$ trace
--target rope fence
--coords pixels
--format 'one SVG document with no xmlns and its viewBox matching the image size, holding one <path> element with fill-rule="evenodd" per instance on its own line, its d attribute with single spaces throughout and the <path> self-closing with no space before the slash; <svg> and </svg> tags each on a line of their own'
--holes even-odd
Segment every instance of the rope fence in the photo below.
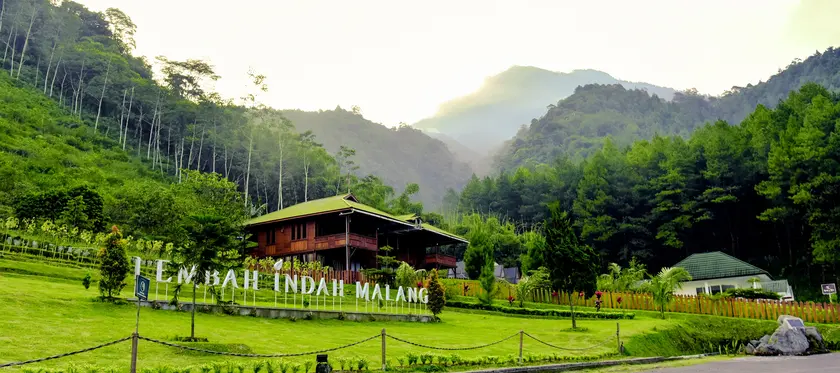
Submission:
<svg viewBox="0 0 840 373">
<path fill-rule="evenodd" d="M 34 359 L 23 361 L 0 364 L 0 368 L 24 365 L 62 358 L 95 350 L 130 340 L 133 337 L 129 336 L 124 338 L 80 350 L 65 353 L 41 358 Z"/>
<path fill-rule="evenodd" d="M 380 337 L 380 335 L 374 335 L 374 336 L 352 343 L 332 348 L 315 351 L 296 353 L 264 354 L 249 354 L 225 352 L 215 351 L 191 347 L 158 340 L 140 336 L 139 339 L 154 343 L 176 348 L 198 352 L 219 355 L 255 358 L 272 358 L 293 357 L 311 355 L 315 355 L 338 350 L 347 348 L 361 344 Z"/>
<path fill-rule="evenodd" d="M 381 337 L 382 369 L 386 370 L 386 342 L 387 338 L 406 344 L 424 349 L 444 351 L 456 351 L 477 350 L 500 344 L 519 336 L 519 363 L 523 363 L 524 336 L 546 346 L 556 349 L 571 351 L 584 351 L 602 347 L 612 341 L 616 342 L 620 353 L 621 347 L 620 337 L 617 324 L 616 334 L 597 344 L 583 348 L 561 347 L 542 340 L 524 331 L 520 331 L 501 339 L 488 343 L 474 346 L 462 347 L 433 346 L 414 342 L 395 336 L 387 334 L 385 329 L 379 334 L 351 343 L 321 350 L 293 353 L 258 354 L 252 353 L 240 353 L 216 351 L 178 344 L 142 336 L 135 333 L 130 336 L 91 347 L 79 350 L 41 358 L 17 362 L 1 363 L 0 368 L 24 365 L 57 359 L 92 351 L 132 340 L 132 360 L 136 361 L 139 340 L 179 349 L 214 355 L 251 358 L 281 358 L 317 355 L 353 347 L 376 339 Z"/>
<path fill-rule="evenodd" d="M 397 341 L 418 347 L 425 348 L 433 350 L 454 351 L 474 350 L 492 346 L 503 342 L 515 337 L 520 334 L 519 332 L 494 342 L 482 345 L 469 347 L 440 347 L 430 346 L 408 341 L 391 335 L 386 335 L 387 337 Z"/>
<path fill-rule="evenodd" d="M 615 341 L 617 337 L 616 336 L 612 336 L 608 338 L 602 342 L 588 347 L 580 348 L 569 348 L 557 346 L 541 340 L 528 333 L 523 332 L 524 335 L 534 340 L 535 341 L 547 346 L 550 347 L 561 350 L 574 351 L 583 351 L 601 347 L 602 346 L 609 342 Z"/>
</svg>

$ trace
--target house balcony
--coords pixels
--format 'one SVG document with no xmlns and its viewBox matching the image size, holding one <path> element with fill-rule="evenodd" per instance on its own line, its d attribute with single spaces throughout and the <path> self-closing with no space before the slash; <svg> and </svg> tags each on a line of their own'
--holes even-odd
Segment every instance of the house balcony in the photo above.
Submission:
<svg viewBox="0 0 840 373">
<path fill-rule="evenodd" d="M 427 268 L 456 268 L 457 265 L 455 256 L 438 253 L 431 253 L 426 255 L 424 263 Z"/>
<path fill-rule="evenodd" d="M 358 234 L 352 233 L 347 234 L 343 233 L 328 235 L 314 237 L 313 248 L 316 251 L 340 248 L 344 248 L 345 246 L 346 239 L 349 238 L 349 246 L 354 248 L 375 251 L 378 249 L 377 245 L 377 241 L 375 237 L 369 237 Z"/>
</svg>

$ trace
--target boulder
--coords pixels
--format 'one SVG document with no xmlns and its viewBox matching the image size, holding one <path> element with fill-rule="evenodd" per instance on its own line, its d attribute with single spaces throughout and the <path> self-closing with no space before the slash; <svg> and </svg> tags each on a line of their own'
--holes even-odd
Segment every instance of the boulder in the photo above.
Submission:
<svg viewBox="0 0 840 373">
<path fill-rule="evenodd" d="M 809 349 L 809 343 L 803 329 L 793 329 L 784 327 L 780 327 L 771 336 L 768 344 L 770 347 L 770 351 L 774 351 L 778 354 L 787 356 L 804 354 Z"/>
<path fill-rule="evenodd" d="M 812 327 L 803 327 L 795 325 L 803 325 L 801 319 L 787 315 L 781 315 L 777 320 L 779 325 L 775 332 L 771 335 L 766 335 L 757 341 L 752 341 L 744 351 L 748 354 L 765 356 L 782 355 L 787 355 L 787 356 L 826 352 L 827 350 L 822 337 L 816 328 Z M 786 320 L 798 320 L 792 323 L 796 326 L 791 327 L 791 323 Z"/>
<path fill-rule="evenodd" d="M 808 353 L 820 353 L 829 352 L 822 337 L 818 330 L 814 327 L 805 327 L 804 332 L 809 343 Z"/>
</svg>

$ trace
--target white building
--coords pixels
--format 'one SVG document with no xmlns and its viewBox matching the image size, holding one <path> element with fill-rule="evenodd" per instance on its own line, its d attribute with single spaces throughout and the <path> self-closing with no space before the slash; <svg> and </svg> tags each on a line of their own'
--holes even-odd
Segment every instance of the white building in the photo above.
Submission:
<svg viewBox="0 0 840 373">
<path fill-rule="evenodd" d="M 783 300 L 793 300 L 793 291 L 786 280 L 773 280 L 768 272 L 727 254 L 718 251 L 714 252 L 693 254 L 673 266 L 681 267 L 687 270 L 692 276 L 692 281 L 682 282 L 682 289 L 677 289 L 675 294 L 682 295 L 715 294 L 731 288 L 762 288 L 766 290 L 773 291 L 781 295 Z M 758 279 L 757 283 L 752 279 Z"/>
</svg>

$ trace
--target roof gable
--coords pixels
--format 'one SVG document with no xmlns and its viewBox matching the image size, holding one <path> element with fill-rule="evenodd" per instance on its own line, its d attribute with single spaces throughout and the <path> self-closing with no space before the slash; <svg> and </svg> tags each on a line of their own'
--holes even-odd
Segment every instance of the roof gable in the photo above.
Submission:
<svg viewBox="0 0 840 373">
<path fill-rule="evenodd" d="M 318 199 L 296 204 L 274 212 L 253 218 L 245 222 L 247 226 L 291 219 L 295 218 L 351 209 L 350 203 L 355 203 L 356 199 L 352 194 L 345 194 Z"/>
<path fill-rule="evenodd" d="M 714 252 L 693 254 L 674 265 L 674 267 L 681 267 L 687 270 L 691 275 L 693 280 L 699 280 L 720 278 L 746 276 L 764 274 L 769 276 L 768 272 L 741 260 L 719 251 Z"/>
</svg>

